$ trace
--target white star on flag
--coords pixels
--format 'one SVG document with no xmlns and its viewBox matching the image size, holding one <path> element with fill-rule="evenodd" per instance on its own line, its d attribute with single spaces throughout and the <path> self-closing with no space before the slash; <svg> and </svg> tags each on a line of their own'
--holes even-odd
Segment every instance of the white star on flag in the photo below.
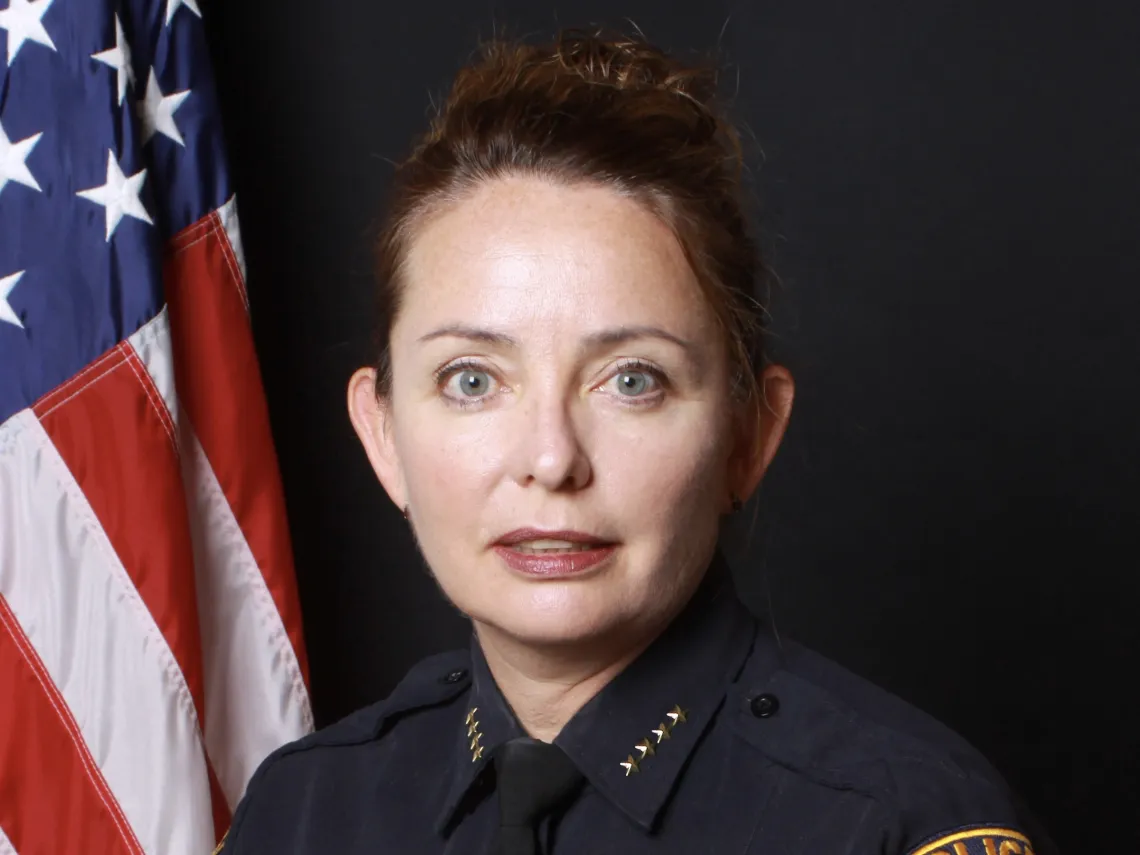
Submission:
<svg viewBox="0 0 1140 855">
<path fill-rule="evenodd" d="M 44 133 L 38 133 L 12 144 L 0 122 L 0 193 L 2 193 L 7 183 L 12 181 L 42 192 L 42 189 L 26 165 L 26 160 Z"/>
<path fill-rule="evenodd" d="M 0 279 L 0 321 L 12 324 L 22 329 L 24 328 L 23 324 L 8 301 L 9 296 L 16 285 L 24 275 L 25 271 L 19 271 L 15 273 Z"/>
<path fill-rule="evenodd" d="M 101 205 L 106 208 L 106 239 L 108 243 L 124 215 L 132 217 L 153 225 L 153 221 L 139 198 L 146 176 L 147 169 L 143 169 L 129 177 L 125 176 L 118 163 L 113 151 L 108 150 L 106 181 L 104 185 L 80 191 L 76 195 Z"/>
<path fill-rule="evenodd" d="M 197 0 L 167 0 L 165 24 L 169 25 L 175 13 L 180 6 L 184 5 L 201 19 L 201 12 L 197 4 Z"/>
<path fill-rule="evenodd" d="M 174 113 L 190 94 L 191 90 L 185 90 L 166 95 L 161 92 L 153 67 L 149 74 L 145 97 L 137 103 L 137 111 L 143 127 L 141 143 L 145 145 L 156 133 L 161 133 L 180 145 L 184 145 L 184 140 L 174 120 Z"/>
<path fill-rule="evenodd" d="M 40 0 L 36 2 L 29 0 L 11 0 L 8 8 L 0 11 L 0 29 L 7 30 L 8 52 L 8 63 L 10 67 L 25 41 L 34 41 L 55 51 L 56 47 L 42 24 L 42 19 L 55 0 Z"/>
<path fill-rule="evenodd" d="M 134 82 L 134 76 L 131 64 L 131 55 L 129 45 L 126 40 L 119 16 L 115 14 L 116 46 L 92 55 L 92 59 L 104 63 L 117 71 L 118 104 L 121 105 L 125 96 L 128 82 L 133 86 Z"/>
</svg>

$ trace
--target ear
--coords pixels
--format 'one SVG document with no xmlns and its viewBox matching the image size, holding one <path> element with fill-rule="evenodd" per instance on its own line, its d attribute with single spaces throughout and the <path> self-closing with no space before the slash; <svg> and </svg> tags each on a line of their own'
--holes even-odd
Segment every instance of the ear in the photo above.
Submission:
<svg viewBox="0 0 1140 855">
<path fill-rule="evenodd" d="M 783 366 L 773 364 L 765 367 L 757 379 L 761 397 L 758 407 L 746 415 L 742 429 L 737 435 L 737 445 L 734 451 L 732 471 L 728 474 L 730 488 L 741 501 L 747 501 L 760 483 L 782 440 L 789 420 L 794 398 L 795 384 L 791 373 Z"/>
<path fill-rule="evenodd" d="M 350 379 L 347 391 L 347 403 L 350 420 L 381 483 L 393 502 L 402 510 L 407 505 L 407 490 L 395 445 L 390 401 L 378 397 L 375 390 L 376 372 L 374 368 L 359 368 Z"/>
</svg>

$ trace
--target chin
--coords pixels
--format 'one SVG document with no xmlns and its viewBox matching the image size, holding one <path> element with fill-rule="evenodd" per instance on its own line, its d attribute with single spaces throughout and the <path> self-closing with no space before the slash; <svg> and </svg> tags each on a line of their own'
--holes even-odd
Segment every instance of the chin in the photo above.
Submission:
<svg viewBox="0 0 1140 855">
<path fill-rule="evenodd" d="M 613 627 L 615 622 L 612 618 L 608 620 L 601 616 L 580 615 L 541 616 L 536 619 L 525 621 L 518 621 L 518 630 L 514 634 L 524 640 L 531 640 L 537 644 L 564 644 L 587 641 L 606 635 Z"/>
<path fill-rule="evenodd" d="M 453 603 L 473 620 L 524 643 L 538 646 L 587 644 L 617 637 L 645 620 L 653 610 L 654 597 L 643 597 L 639 586 L 630 587 L 629 575 L 612 566 L 573 579 L 540 581 L 518 578 L 513 574 L 500 571 L 489 574 L 486 585 L 473 586 L 468 583 L 454 592 Z"/>
<path fill-rule="evenodd" d="M 577 602 L 575 597 L 559 597 L 555 603 L 543 602 L 545 598 L 531 596 L 515 600 L 504 598 L 481 612 L 477 619 L 524 643 L 540 646 L 587 643 L 607 636 L 626 622 L 625 617 L 608 609 L 590 608 L 597 604 Z"/>
</svg>

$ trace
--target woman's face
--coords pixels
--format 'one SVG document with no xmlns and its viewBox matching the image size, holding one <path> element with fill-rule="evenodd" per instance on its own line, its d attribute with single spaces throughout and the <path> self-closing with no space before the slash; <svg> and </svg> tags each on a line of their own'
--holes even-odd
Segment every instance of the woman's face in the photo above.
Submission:
<svg viewBox="0 0 1140 855">
<path fill-rule="evenodd" d="M 410 246 L 402 305 L 391 335 L 392 390 L 390 400 L 376 401 L 368 368 L 354 375 L 349 397 L 353 420 L 386 490 L 399 506 L 407 505 L 419 546 L 443 590 L 479 627 L 534 644 L 567 644 L 652 627 L 671 619 L 701 579 L 733 493 L 750 494 L 774 448 L 755 461 L 733 415 L 725 341 L 674 236 L 662 222 L 637 203 L 596 185 L 559 186 L 533 177 L 492 181 L 423 226 Z"/>
</svg>

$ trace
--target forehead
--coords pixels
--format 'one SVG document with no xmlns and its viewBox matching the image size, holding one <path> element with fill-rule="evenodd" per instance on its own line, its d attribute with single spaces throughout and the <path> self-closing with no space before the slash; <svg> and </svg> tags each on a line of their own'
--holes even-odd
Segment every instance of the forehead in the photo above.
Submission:
<svg viewBox="0 0 1140 855">
<path fill-rule="evenodd" d="M 667 225 L 638 202 L 599 185 L 563 185 L 536 178 L 520 177 L 486 182 L 470 196 L 431 218 L 413 238 L 407 257 L 402 315 L 411 325 L 449 321 L 519 327 L 547 322 L 566 329 L 621 323 L 658 323 L 694 335 L 711 321 L 711 313 L 677 239 Z"/>
</svg>

